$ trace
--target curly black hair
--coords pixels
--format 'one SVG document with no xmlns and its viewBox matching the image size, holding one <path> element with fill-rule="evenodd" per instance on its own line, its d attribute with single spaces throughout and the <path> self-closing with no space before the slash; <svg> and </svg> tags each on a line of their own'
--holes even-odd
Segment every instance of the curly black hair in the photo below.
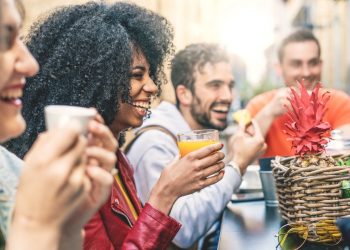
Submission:
<svg viewBox="0 0 350 250">
<path fill-rule="evenodd" d="M 132 56 L 133 50 L 140 51 L 144 54 L 150 65 L 150 75 L 160 91 L 162 83 L 166 82 L 164 71 L 164 64 L 173 53 L 173 28 L 165 18 L 151 11 L 130 3 L 120 2 L 110 5 L 103 3 L 90 2 L 85 4 L 64 7 L 55 10 L 46 17 L 34 24 L 27 39 L 27 44 L 30 50 L 38 61 L 41 68 L 38 75 L 28 80 L 24 90 L 23 103 L 23 115 L 27 123 L 27 128 L 24 134 L 18 138 L 8 142 L 5 146 L 20 157 L 24 156 L 31 146 L 39 133 L 44 130 L 44 106 L 52 104 L 61 105 L 73 105 L 87 107 L 95 107 L 104 119 L 107 125 L 111 125 L 118 111 L 118 103 L 130 101 L 130 72 L 132 65 Z"/>
</svg>

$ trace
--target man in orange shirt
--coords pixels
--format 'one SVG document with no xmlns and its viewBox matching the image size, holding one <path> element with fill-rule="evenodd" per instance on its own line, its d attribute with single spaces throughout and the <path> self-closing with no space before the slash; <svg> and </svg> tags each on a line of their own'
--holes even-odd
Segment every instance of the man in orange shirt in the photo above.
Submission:
<svg viewBox="0 0 350 250">
<path fill-rule="evenodd" d="M 285 38 L 282 42 L 278 51 L 278 55 L 279 63 L 277 69 L 278 72 L 283 78 L 287 87 L 295 86 L 297 81 L 304 79 L 304 85 L 310 92 L 321 78 L 322 65 L 321 54 L 321 50 L 319 42 L 312 32 L 307 30 L 298 30 Z M 287 98 L 290 92 L 289 88 L 281 88 L 264 93 L 255 97 L 248 103 L 247 108 L 258 123 L 265 138 L 268 147 L 264 155 L 266 157 L 278 155 L 285 156 L 292 155 L 291 144 L 283 131 L 285 128 L 284 124 L 287 120 L 286 113 L 286 105 L 290 105 Z M 327 105 L 328 111 L 325 116 L 325 120 L 328 121 L 333 129 L 341 129 L 343 137 L 350 138 L 350 100 L 348 95 L 344 92 L 332 89 L 327 89 L 331 94 L 331 98 Z"/>
</svg>

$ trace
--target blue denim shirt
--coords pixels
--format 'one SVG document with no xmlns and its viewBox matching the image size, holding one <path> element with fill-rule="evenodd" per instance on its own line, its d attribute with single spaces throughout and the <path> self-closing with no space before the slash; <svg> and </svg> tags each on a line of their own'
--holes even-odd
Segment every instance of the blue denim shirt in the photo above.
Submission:
<svg viewBox="0 0 350 250">
<path fill-rule="evenodd" d="M 8 223 L 9 223 L 15 198 L 16 192 L 23 163 L 24 162 L 12 153 L 5 149 L 4 147 L 0 146 L 0 228 L 6 238 L 8 231 Z"/>
</svg>

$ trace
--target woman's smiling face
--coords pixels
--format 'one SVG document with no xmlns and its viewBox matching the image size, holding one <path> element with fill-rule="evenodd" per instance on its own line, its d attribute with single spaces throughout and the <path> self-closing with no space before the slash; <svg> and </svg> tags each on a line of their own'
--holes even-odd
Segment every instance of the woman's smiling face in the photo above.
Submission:
<svg viewBox="0 0 350 250">
<path fill-rule="evenodd" d="M 120 133 L 122 131 L 131 127 L 138 127 L 142 125 L 144 117 L 147 115 L 147 112 L 150 107 L 151 101 L 152 96 L 156 95 L 158 91 L 157 87 L 150 76 L 150 66 L 147 60 L 144 55 L 141 51 L 134 52 L 132 69 L 130 73 L 131 77 L 130 81 L 131 87 L 130 93 L 131 101 L 130 103 L 120 103 L 120 106 L 115 118 L 111 126 L 112 131 L 116 133 Z"/>
<path fill-rule="evenodd" d="M 25 122 L 21 114 L 22 103 L 20 99 L 22 96 L 23 90 L 25 83 L 25 78 L 35 75 L 39 69 L 38 64 L 29 51 L 21 39 L 20 35 L 22 26 L 22 19 L 13 0 L 1 0 L 1 26 L 0 67 L 0 143 L 19 135 L 25 130 Z"/>
</svg>

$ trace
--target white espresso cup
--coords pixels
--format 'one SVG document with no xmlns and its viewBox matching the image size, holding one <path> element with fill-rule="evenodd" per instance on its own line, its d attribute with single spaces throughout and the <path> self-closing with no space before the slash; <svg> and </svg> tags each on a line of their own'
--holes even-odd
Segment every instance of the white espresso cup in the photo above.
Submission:
<svg viewBox="0 0 350 250">
<path fill-rule="evenodd" d="M 90 120 L 94 119 L 97 113 L 95 109 L 88 108 L 75 106 L 57 105 L 49 105 L 44 108 L 45 112 L 45 117 L 46 129 L 49 130 L 57 128 L 61 128 L 65 126 L 71 122 L 75 121 L 81 126 L 81 132 L 84 136 L 88 134 L 88 124 Z"/>
</svg>

